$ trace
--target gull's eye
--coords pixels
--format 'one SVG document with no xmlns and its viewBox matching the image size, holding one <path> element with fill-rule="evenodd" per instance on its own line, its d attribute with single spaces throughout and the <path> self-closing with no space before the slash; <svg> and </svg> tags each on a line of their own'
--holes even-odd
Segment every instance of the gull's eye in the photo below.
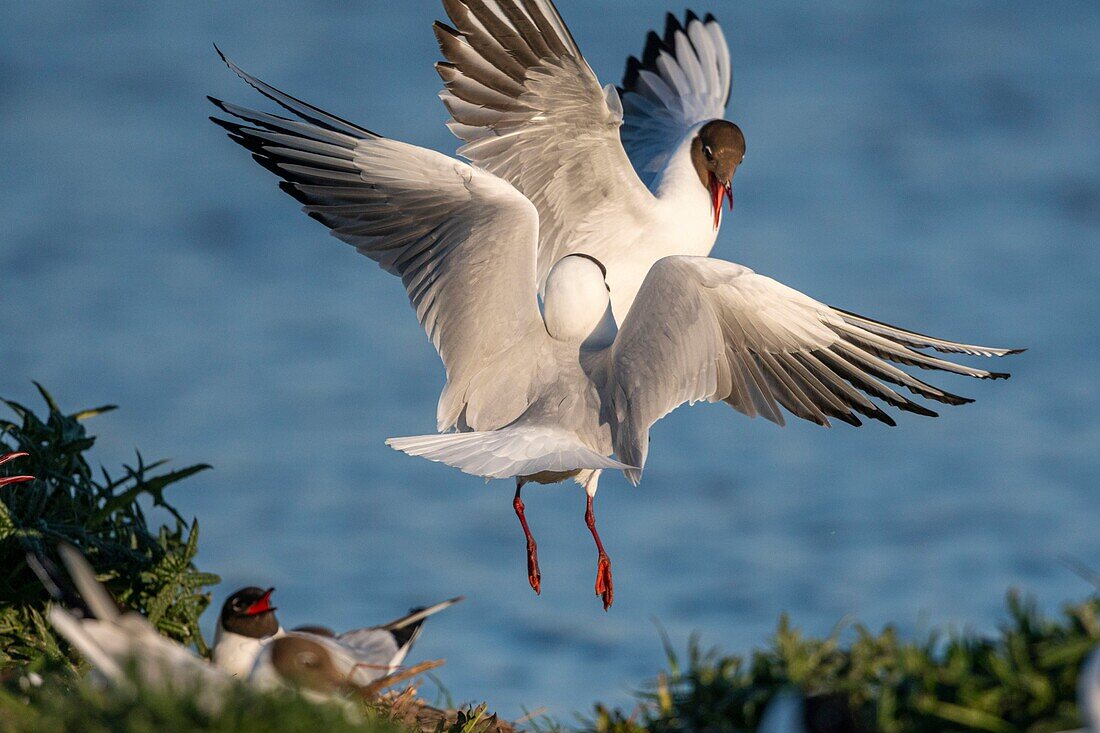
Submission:
<svg viewBox="0 0 1100 733">
<path fill-rule="evenodd" d="M 713 159 L 713 152 L 711 146 L 704 146 L 703 151 L 706 158 L 709 161 Z"/>
<path fill-rule="evenodd" d="M 241 599 L 233 600 L 232 606 L 233 610 L 238 611 L 242 610 L 243 606 L 243 602 Z"/>
</svg>

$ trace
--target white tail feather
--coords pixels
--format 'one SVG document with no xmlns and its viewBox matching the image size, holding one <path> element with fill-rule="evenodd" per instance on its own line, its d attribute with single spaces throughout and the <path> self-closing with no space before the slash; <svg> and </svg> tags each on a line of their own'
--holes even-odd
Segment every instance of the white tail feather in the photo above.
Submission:
<svg viewBox="0 0 1100 733">
<path fill-rule="evenodd" d="M 381 627 L 392 631 L 404 628 L 412 624 L 423 620 L 464 600 L 464 596 L 460 596 L 435 604 L 435 605 L 412 612 L 405 616 L 382 625 Z"/>
<path fill-rule="evenodd" d="M 588 469 L 627 470 L 629 466 L 599 454 L 580 443 L 576 437 L 564 431 L 544 427 L 520 426 L 485 432 L 473 432 L 393 438 L 386 441 L 388 445 L 407 454 L 446 464 L 472 475 L 488 478 L 505 478 L 531 476 L 546 472 L 563 473 Z"/>
</svg>

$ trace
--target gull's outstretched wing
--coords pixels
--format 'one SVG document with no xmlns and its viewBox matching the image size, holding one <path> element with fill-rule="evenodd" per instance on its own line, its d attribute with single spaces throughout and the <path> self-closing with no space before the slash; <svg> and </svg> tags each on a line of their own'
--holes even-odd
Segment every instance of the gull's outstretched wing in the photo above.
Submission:
<svg viewBox="0 0 1100 733">
<path fill-rule="evenodd" d="M 583 237 L 586 253 L 601 259 L 603 247 L 613 247 L 625 227 L 645 227 L 655 200 L 633 168 L 619 137 L 623 111 L 614 87 L 602 89 L 551 0 L 443 0 L 454 27 L 438 22 L 434 29 L 447 62 L 436 65 L 447 89 L 440 95 L 454 119 L 449 128 L 466 143 L 458 153 L 512 184 L 537 207 L 540 218 L 538 281 L 543 283 L 551 267 Z"/>
<path fill-rule="evenodd" d="M 662 171 L 682 138 L 699 123 L 724 117 L 730 94 L 732 79 L 730 54 L 724 33 L 715 18 L 709 14 L 702 20 L 689 11 L 682 25 L 672 14 L 668 14 L 664 38 L 650 31 L 641 59 L 629 57 L 620 91 L 624 113 L 622 141 L 632 163 L 644 182 L 651 187 L 656 176 Z"/>
<path fill-rule="evenodd" d="M 251 86 L 297 116 L 291 119 L 212 100 L 223 111 L 240 122 L 210 118 L 229 131 L 230 138 L 253 152 L 255 160 L 283 179 L 282 189 L 303 203 L 305 212 L 330 228 L 333 234 L 402 279 L 418 318 L 442 358 L 449 379 L 439 404 L 439 430 L 455 427 L 492 430 L 521 415 L 539 361 L 528 352 L 546 338 L 537 302 L 536 261 L 538 214 L 530 202 L 501 179 L 439 153 L 382 137 L 282 93 L 226 61 Z"/>
<path fill-rule="evenodd" d="M 831 417 L 859 426 L 855 412 L 893 426 L 895 421 L 863 393 L 905 411 L 930 416 L 937 414 L 882 383 L 898 385 L 919 396 L 954 406 L 972 401 L 931 386 L 897 367 L 893 363 L 987 379 L 1008 378 L 1007 374 L 975 369 L 921 352 L 925 349 L 978 356 L 1005 356 L 1016 351 L 950 342 L 907 331 L 826 306 L 778 282 L 735 264 L 710 258 L 677 256 L 660 259 L 651 270 L 612 347 L 610 379 L 607 387 L 615 452 L 623 463 L 643 467 L 648 447 L 648 432 L 653 423 L 683 403 L 724 401 L 749 416 L 762 416 L 781 425 L 785 423 L 779 405 L 798 417 L 827 426 Z M 629 480 L 638 481 L 641 471 L 626 471 Z"/>
</svg>

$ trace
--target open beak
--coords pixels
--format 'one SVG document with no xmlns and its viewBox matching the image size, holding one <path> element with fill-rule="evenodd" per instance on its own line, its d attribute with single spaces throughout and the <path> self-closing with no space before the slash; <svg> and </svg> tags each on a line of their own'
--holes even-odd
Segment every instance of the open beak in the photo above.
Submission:
<svg viewBox="0 0 1100 733">
<path fill-rule="evenodd" d="M 19 476 L 5 477 L 0 478 L 0 487 L 12 484 L 34 480 L 34 476 L 24 475 Z M 17 452 L 0 455 L 0 465 L 2 465 L 16 459 L 23 457 L 27 457 L 29 454 L 25 452 Z"/>
<path fill-rule="evenodd" d="M 727 199 L 730 211 L 733 207 L 733 198 L 731 181 L 720 182 L 714 174 L 710 172 L 709 177 L 709 184 L 712 200 L 712 204 L 714 220 L 714 229 L 718 230 L 721 222 L 722 214 L 722 207 L 723 199 Z"/>
<path fill-rule="evenodd" d="M 275 589 L 270 587 L 260 598 L 246 609 L 245 615 L 249 616 L 253 616 L 276 610 L 270 603 L 270 598 Z"/>
</svg>

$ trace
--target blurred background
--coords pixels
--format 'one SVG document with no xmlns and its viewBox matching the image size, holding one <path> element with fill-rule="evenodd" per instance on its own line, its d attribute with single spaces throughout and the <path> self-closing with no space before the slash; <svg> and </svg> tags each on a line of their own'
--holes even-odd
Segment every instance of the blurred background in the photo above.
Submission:
<svg viewBox="0 0 1100 733">
<path fill-rule="evenodd" d="M 593 593 L 596 554 L 583 521 L 583 493 L 573 485 L 530 489 L 525 496 L 545 576 L 541 599 L 527 588 L 522 535 L 511 508 L 511 484 L 484 482 L 387 449 L 385 437 L 430 432 L 444 373 L 395 281 L 304 216 L 266 173 L 208 122 L 205 94 L 269 108 L 217 60 L 212 41 L 249 71 L 297 96 L 386 135 L 451 153 L 430 23 L 442 13 L 437 2 L 337 2 L 103 3 L 9 4 L 0 30 L 0 395 L 40 406 L 30 380 L 41 380 L 68 409 L 115 402 L 123 409 L 92 423 L 106 467 L 144 455 L 216 466 L 173 490 L 173 502 L 201 520 L 200 567 L 223 574 L 215 603 L 241 584 L 274 585 L 283 621 L 349 627 L 388 620 L 410 606 L 464 593 L 468 602 L 432 620 L 413 658 L 447 658 L 440 677 L 456 700 L 487 698 L 507 716 L 542 707 L 565 719 L 597 699 L 620 703 L 664 662 L 655 618 L 681 648 L 691 631 L 730 652 L 761 645 L 782 611 L 807 630 L 823 634 L 847 616 L 916 633 L 933 623 L 980 631 L 998 623 L 1007 587 L 1023 587 L 1050 609 L 1090 590 L 1060 559 L 1100 564 L 1098 521 L 1100 313 L 1100 4 L 1085 2 L 882 3 L 871 0 L 695 2 L 694 10 L 719 15 L 731 45 L 735 74 L 730 114 L 748 136 L 748 156 L 735 181 L 737 209 L 725 222 L 714 256 L 738 261 L 834 305 L 947 338 L 1032 349 L 1004 364 L 1014 380 L 994 385 L 941 377 L 944 387 L 979 399 L 934 421 L 903 414 L 899 427 L 822 428 L 793 422 L 784 431 L 718 406 L 681 410 L 655 427 L 645 482 L 634 490 L 620 476 L 604 477 L 598 499 L 601 531 L 615 565 L 616 605 L 605 615 Z M 646 31 L 685 7 L 665 0 L 559 1 L 560 9 L 602 82 L 618 82 L 627 55 L 641 52 Z"/>
</svg>

